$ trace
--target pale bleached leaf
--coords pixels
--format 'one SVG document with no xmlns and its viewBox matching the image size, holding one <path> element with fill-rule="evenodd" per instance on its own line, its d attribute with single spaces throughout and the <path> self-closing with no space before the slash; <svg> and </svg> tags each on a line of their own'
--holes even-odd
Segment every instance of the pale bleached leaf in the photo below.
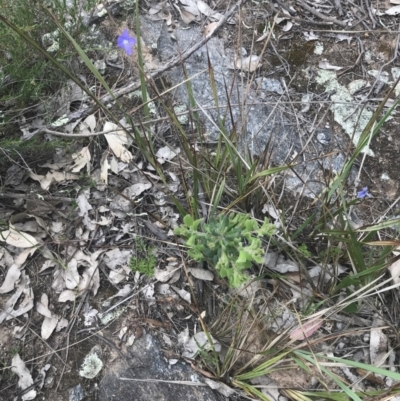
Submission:
<svg viewBox="0 0 400 401">
<path fill-rule="evenodd" d="M 209 379 L 210 378 L 203 377 L 204 382 L 213 390 L 217 391 L 225 397 L 228 398 L 236 394 L 236 391 L 225 384 L 225 383 Z"/>
<path fill-rule="evenodd" d="M 34 303 L 34 299 L 33 292 L 30 286 L 30 281 L 29 277 L 22 270 L 20 279 L 17 284 L 16 290 L 13 294 L 5 303 L 2 308 L 0 312 L 0 324 L 5 320 L 9 320 L 15 317 L 17 317 L 27 312 L 32 309 Z M 17 310 L 14 308 L 18 301 L 19 302 Z M 21 296 L 23 296 L 22 302 L 20 300 Z"/>
<path fill-rule="evenodd" d="M 308 338 L 322 326 L 325 320 L 317 318 L 306 322 L 296 329 L 291 332 L 290 337 L 293 340 L 303 340 L 307 338 Z"/>
<path fill-rule="evenodd" d="M 205 2 L 201 0 L 197 0 L 197 5 L 198 9 L 203 15 L 207 16 L 207 17 L 212 15 L 214 12 Z"/>
<path fill-rule="evenodd" d="M 385 322 L 376 314 L 373 319 L 373 322 L 370 333 L 370 354 L 371 364 L 375 366 L 381 366 L 385 362 L 388 355 L 388 340 L 387 335 L 383 332 L 382 327 L 386 326 Z"/>
<path fill-rule="evenodd" d="M 41 299 L 36 305 L 36 309 L 38 313 L 45 317 L 51 318 L 52 316 L 52 312 L 49 310 L 48 305 L 48 298 L 47 294 L 43 293 L 41 297 Z"/>
<path fill-rule="evenodd" d="M 218 22 L 212 22 L 205 27 L 204 32 L 203 31 L 204 36 L 207 36 L 213 33 L 215 29 L 218 24 Z"/>
<path fill-rule="evenodd" d="M 88 174 L 89 172 L 90 174 L 90 166 L 91 156 L 88 145 L 87 147 L 83 147 L 78 153 L 72 154 L 72 158 L 73 158 L 75 164 L 72 169 L 72 172 L 80 172 L 82 168 L 86 166 Z"/>
<path fill-rule="evenodd" d="M 149 15 L 154 15 L 160 12 L 163 9 L 160 6 L 156 5 L 157 6 L 152 6 L 148 11 Z"/>
<path fill-rule="evenodd" d="M 16 374 L 19 378 L 18 385 L 21 390 L 24 390 L 32 386 L 34 382 L 30 372 L 27 368 L 25 364 L 17 353 L 13 358 L 11 363 L 12 367 L 11 368 L 12 372 Z M 21 396 L 23 401 L 33 400 L 37 394 L 36 390 L 33 388 Z"/>
<path fill-rule="evenodd" d="M 68 320 L 64 318 L 60 318 L 58 322 L 56 328 L 56 332 L 58 332 L 62 330 L 63 329 L 68 326 Z"/>
<path fill-rule="evenodd" d="M 259 42 L 263 40 L 269 36 L 270 32 L 266 31 L 268 32 L 266 32 L 258 38 L 257 38 L 256 42 Z"/>
<path fill-rule="evenodd" d="M 187 325 L 186 327 L 182 332 L 178 333 L 177 337 L 178 341 L 179 344 L 183 345 L 188 344 L 186 343 L 190 340 L 189 329 Z"/>
<path fill-rule="evenodd" d="M 396 260 L 389 268 L 389 271 L 392 277 L 394 284 L 400 284 L 400 260 Z"/>
<path fill-rule="evenodd" d="M 197 0 L 180 0 L 180 3 L 186 6 L 195 7 L 197 8 Z"/>
<path fill-rule="evenodd" d="M 59 319 L 57 315 L 53 315 L 52 317 L 45 317 L 42 324 L 41 329 L 41 336 L 43 340 L 47 340 L 51 335 L 55 329 L 57 325 Z"/>
<path fill-rule="evenodd" d="M 93 113 L 92 115 L 87 116 L 79 125 L 78 127 L 81 133 L 92 133 L 95 131 L 96 125 L 96 118 Z"/>
<path fill-rule="evenodd" d="M 84 325 L 86 326 L 90 326 L 96 323 L 96 317 L 98 313 L 98 310 L 93 308 L 90 309 L 84 313 L 84 319 L 85 317 Z"/>
<path fill-rule="evenodd" d="M 80 281 L 80 276 L 78 272 L 78 263 L 77 259 L 74 257 L 70 259 L 64 272 L 65 284 L 66 288 L 71 290 L 75 289 L 78 285 Z"/>
<path fill-rule="evenodd" d="M 244 58 L 238 58 L 236 61 L 235 65 L 237 69 L 240 69 L 244 71 L 253 72 L 258 68 L 261 66 L 260 57 L 256 55 L 252 55 Z"/>
<path fill-rule="evenodd" d="M 139 183 L 135 184 L 130 187 L 129 188 L 129 192 L 132 197 L 136 197 L 138 196 L 148 189 L 152 187 L 152 184 L 148 182 L 146 183 Z"/>
<path fill-rule="evenodd" d="M 20 267 L 16 264 L 14 264 L 8 269 L 6 277 L 1 287 L 0 288 L 0 294 L 8 293 L 9 292 L 13 291 L 15 287 L 15 283 L 17 282 L 21 274 L 21 272 Z"/>
<path fill-rule="evenodd" d="M 331 65 L 325 58 L 325 60 L 321 60 L 319 63 L 319 68 L 327 70 L 340 70 L 344 67 L 335 66 Z"/>
<path fill-rule="evenodd" d="M 101 216 L 101 220 L 96 222 L 97 225 L 106 226 L 106 225 L 110 225 L 112 222 L 113 221 L 109 218 L 104 217 L 106 216 Z"/>
<path fill-rule="evenodd" d="M 211 281 L 214 279 L 214 275 L 211 271 L 203 269 L 197 268 L 188 268 L 188 270 L 195 278 L 207 281 Z"/>
<path fill-rule="evenodd" d="M 185 9 L 182 9 L 180 13 L 181 13 L 181 17 L 183 22 L 187 25 L 196 20 L 196 15 L 195 15 L 189 11 Z"/>
<path fill-rule="evenodd" d="M 290 31 L 293 26 L 293 23 L 292 22 L 288 20 L 285 25 L 282 29 L 285 33 L 286 32 Z"/>
<path fill-rule="evenodd" d="M 31 178 L 39 182 L 43 190 L 48 190 L 53 182 L 62 182 L 68 180 L 75 180 L 79 179 L 79 176 L 75 174 L 53 171 L 55 172 L 49 172 L 45 175 L 47 176 L 38 175 L 32 172 L 29 173 L 30 178 Z"/>
<path fill-rule="evenodd" d="M 76 298 L 77 294 L 75 291 L 67 290 L 65 290 L 61 292 L 58 299 L 58 302 L 65 302 L 69 301 L 74 302 Z"/>
<path fill-rule="evenodd" d="M 165 20 L 167 26 L 170 26 L 172 23 L 172 14 L 169 12 L 168 12 L 166 17 Z"/>
<path fill-rule="evenodd" d="M 110 280 L 113 284 L 117 284 L 124 280 L 126 280 L 129 276 L 132 271 L 128 265 L 124 265 L 120 267 L 112 269 L 109 274 L 109 278 Z"/>
<path fill-rule="evenodd" d="M 221 344 L 216 340 L 208 333 L 208 335 L 203 331 L 198 332 L 192 337 L 188 341 L 185 346 L 185 350 L 183 353 L 183 357 L 193 358 L 201 351 L 214 350 L 217 352 L 221 352 Z M 210 338 L 213 344 L 210 344 L 209 339 Z"/>
<path fill-rule="evenodd" d="M 400 14 L 400 5 L 396 5 L 396 6 L 391 7 L 385 11 L 385 14 L 388 15 L 394 16 Z"/>
<path fill-rule="evenodd" d="M 56 234 L 61 233 L 63 230 L 63 224 L 60 220 L 59 222 L 52 222 L 50 228 L 51 231 Z"/>
<path fill-rule="evenodd" d="M 210 18 L 216 20 L 217 22 L 221 20 L 224 16 L 224 15 L 218 12 L 213 12 L 210 16 Z M 232 23 L 232 19 L 231 18 L 228 22 L 228 23 Z M 234 20 L 233 23 L 235 23 Z"/>
<path fill-rule="evenodd" d="M 169 281 L 180 269 L 180 267 L 178 267 L 171 265 L 167 265 L 166 270 L 157 268 L 154 269 L 154 277 L 159 281 L 164 283 Z"/>
<path fill-rule="evenodd" d="M 102 183 L 108 184 L 108 171 L 110 168 L 110 164 L 108 163 L 108 159 L 107 157 L 103 157 L 104 161 L 103 159 L 101 165 L 101 169 L 100 178 Z"/>
<path fill-rule="evenodd" d="M 130 138 L 128 136 L 125 131 L 121 130 L 117 125 L 107 121 L 104 125 L 104 131 L 115 130 L 117 131 L 108 134 L 104 134 L 105 137 L 111 149 L 115 155 L 117 157 L 123 161 L 128 163 L 133 160 L 133 154 L 125 147 L 130 146 L 131 142 Z"/>
<path fill-rule="evenodd" d="M 303 32 L 303 34 L 305 38 L 306 41 L 312 41 L 320 39 L 318 38 L 320 37 L 313 32 L 314 31 L 306 32 L 307 31 Z"/>
<path fill-rule="evenodd" d="M 14 246 L 18 248 L 30 248 L 38 244 L 38 241 L 31 235 L 25 232 L 20 231 L 16 230 L 10 222 L 9 226 L 9 230 L 4 231 L 0 233 L 0 241 L 4 241 L 8 244 Z"/>
<path fill-rule="evenodd" d="M 173 150 L 168 146 L 164 146 L 164 147 L 159 149 L 156 154 L 157 159 L 160 164 L 164 164 L 166 160 L 167 161 L 172 160 L 176 155 L 180 153 L 180 148 Z"/>
<path fill-rule="evenodd" d="M 191 296 L 190 292 L 187 291 L 171 285 L 171 287 L 182 299 L 190 304 L 191 304 Z"/>
</svg>

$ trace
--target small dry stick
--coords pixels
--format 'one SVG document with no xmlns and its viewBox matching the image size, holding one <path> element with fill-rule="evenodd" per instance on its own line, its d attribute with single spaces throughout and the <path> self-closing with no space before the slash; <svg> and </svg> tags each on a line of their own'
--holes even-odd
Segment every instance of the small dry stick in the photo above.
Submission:
<svg viewBox="0 0 400 401">
<path fill-rule="evenodd" d="M 334 0 L 334 5 L 339 15 L 339 16 L 343 16 L 344 14 L 341 3 L 341 0 Z"/>
<path fill-rule="evenodd" d="M 153 80 L 159 77 L 163 73 L 179 65 L 209 41 L 226 23 L 234 14 L 238 8 L 242 7 L 248 0 L 240 0 L 230 8 L 220 20 L 213 30 L 209 34 L 205 36 L 197 43 L 176 57 L 159 69 L 147 75 L 147 80 Z M 103 104 L 111 101 L 124 95 L 132 92 L 140 88 L 140 83 L 134 82 L 114 92 L 113 96 L 109 95 L 104 96 L 101 100 Z M 83 118 L 97 111 L 99 106 L 96 104 L 83 111 L 79 116 L 79 118 Z M 65 125 L 76 119 L 76 112 L 67 115 Z M 45 128 L 50 130 L 55 127 L 49 126 Z"/>
<path fill-rule="evenodd" d="M 315 9 L 315 8 L 309 6 L 304 2 L 300 0 L 299 2 L 301 6 L 303 8 L 319 18 L 327 22 L 331 22 L 338 25 L 343 27 L 347 27 L 347 24 L 334 18 L 328 17 Z"/>
</svg>

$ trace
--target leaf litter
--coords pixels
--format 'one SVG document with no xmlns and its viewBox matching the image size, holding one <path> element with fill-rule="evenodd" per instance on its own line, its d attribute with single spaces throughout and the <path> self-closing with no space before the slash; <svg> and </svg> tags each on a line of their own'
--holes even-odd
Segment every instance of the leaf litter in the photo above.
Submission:
<svg viewBox="0 0 400 401">
<path fill-rule="evenodd" d="M 59 214 L 55 212 L 42 216 L 49 228 L 42 227 L 40 233 L 31 230 L 33 226 L 29 216 L 18 226 L 10 220 L 8 228 L 0 234 L 7 247 L 0 260 L 8 271 L 0 289 L 0 293 L 7 294 L 14 291 L 5 303 L 0 318 L 1 322 L 23 315 L 32 310 L 34 305 L 34 297 L 30 280 L 25 268 L 27 263 L 35 254 L 44 258 L 40 272 L 49 271 L 53 280 L 51 288 L 59 296 L 50 302 L 47 294 L 41 294 L 40 300 L 36 300 L 36 310 L 43 318 L 41 335 L 44 340 L 50 339 L 54 330 L 64 330 L 67 326 L 68 320 L 55 313 L 55 301 L 74 304 L 90 291 L 94 297 L 100 289 L 100 266 L 104 267 L 104 277 L 113 285 L 126 285 L 106 300 L 111 304 L 101 308 L 102 312 L 92 308 L 85 314 L 85 321 L 95 325 L 98 316 L 104 326 L 122 315 L 126 309 L 118 306 L 118 299 L 127 297 L 141 286 L 141 291 L 150 306 L 157 298 L 157 294 L 191 303 L 191 293 L 173 284 L 186 279 L 179 261 L 164 263 L 155 268 L 155 279 L 163 284 L 156 286 L 130 269 L 128 261 L 135 250 L 132 231 L 140 230 L 140 225 L 123 221 L 136 214 L 135 205 L 127 199 L 140 204 L 144 197 L 152 196 L 155 192 L 154 182 L 147 179 L 142 166 L 134 171 L 133 164 L 137 156 L 130 151 L 132 143 L 129 135 L 117 125 L 107 122 L 103 126 L 104 131 L 114 130 L 116 132 L 103 134 L 110 149 L 103 152 L 101 159 L 101 169 L 98 173 L 99 180 L 89 189 L 81 189 L 79 172 L 95 178 L 95 172 L 90 170 L 95 165 L 90 146 L 83 146 L 70 155 L 68 161 L 56 161 L 40 166 L 50 170 L 45 174 L 29 173 L 30 178 L 38 182 L 42 190 L 48 191 L 65 187 L 73 188 L 74 194 L 70 199 L 76 204 L 76 210 L 64 200 Z M 289 336 L 300 342 L 318 334 L 326 321 L 317 318 L 296 328 L 296 318 L 290 310 L 277 303 L 276 310 L 281 309 L 283 319 L 277 319 L 267 327 L 277 331 L 291 327 L 295 329 Z M 223 16 L 203 1 L 182 0 L 173 5 L 178 9 L 184 24 L 193 24 L 207 17 L 217 21 Z M 387 339 L 381 328 L 382 322 L 376 320 L 371 330 L 370 341 L 371 362 L 378 366 L 383 363 L 388 352 Z M 189 328 L 177 336 L 186 347 L 186 352 L 193 357 L 204 347 L 212 347 L 201 331 L 189 339 Z M 288 281 L 294 280 L 290 273 L 297 273 L 297 283 L 311 291 L 301 278 L 299 266 L 282 259 L 270 268 L 287 277 Z M 235 68 L 252 73 L 262 67 L 261 57 L 253 55 L 236 60 Z M 121 191 L 123 195 L 111 196 L 101 184 L 115 183 L 117 177 L 128 179 L 131 185 Z M 158 149 L 156 156 L 160 164 L 165 164 L 179 155 L 179 147 L 165 146 Z M 26 375 L 27 380 L 18 382 L 21 389 L 30 387 L 32 378 L 24 363 L 15 356 L 15 371 L 19 377 Z M 208 270 L 191 267 L 187 271 L 192 279 L 213 282 L 214 274 Z M 257 305 L 261 305 L 260 285 L 249 285 L 247 290 L 239 292 L 240 296 L 254 300 Z M 78 126 L 80 133 L 87 134 L 95 133 L 97 122 L 93 114 Z M 163 13 L 168 26 L 173 28 L 174 23 L 164 3 L 150 8 L 149 13 L 154 16 Z M 173 227 L 178 221 L 177 215 L 170 206 L 160 209 L 162 217 Z M 55 252 L 42 245 L 50 239 L 60 245 L 64 235 L 73 243 Z M 328 282 L 332 277 L 327 278 L 321 266 L 309 267 L 315 282 Z M 175 192 L 181 189 L 180 179 L 175 173 L 168 171 L 171 180 L 169 189 Z M 338 71 L 343 68 L 332 65 L 324 59 L 317 64 L 320 69 Z M 291 31 L 296 26 L 296 20 L 290 21 L 289 17 L 284 19 L 283 32 Z M 311 31 L 306 34 L 306 40 L 320 40 L 318 36 Z M 211 34 L 216 24 L 212 21 L 205 30 L 205 35 Z M 352 37 L 345 35 L 336 35 L 337 40 L 350 42 Z M 128 241 L 130 249 L 119 248 L 121 238 Z M 291 291 L 292 303 L 300 296 L 294 287 Z M 121 340 L 127 335 L 127 325 L 119 330 Z M 396 10 L 393 6 L 384 12 L 388 15 L 396 15 Z M 23 395 L 23 399 L 34 399 L 32 390 Z M 167 190 L 158 183 L 157 188 L 161 194 L 168 194 Z M 69 212 L 76 218 L 75 222 L 65 217 Z M 399 275 L 396 269 L 392 267 L 394 281 Z M 112 303 L 115 307 L 114 313 L 106 311 Z M 105 244 L 104 249 L 96 249 L 96 244 Z M 99 209 L 98 199 L 103 201 L 103 209 Z M 376 69 L 371 75 L 379 78 Z M 213 346 L 219 351 L 217 340 Z M 165 230 L 165 225 L 159 224 L 160 229 Z M 111 237 L 113 241 L 102 242 Z M 124 283 L 133 280 L 133 285 Z"/>
</svg>

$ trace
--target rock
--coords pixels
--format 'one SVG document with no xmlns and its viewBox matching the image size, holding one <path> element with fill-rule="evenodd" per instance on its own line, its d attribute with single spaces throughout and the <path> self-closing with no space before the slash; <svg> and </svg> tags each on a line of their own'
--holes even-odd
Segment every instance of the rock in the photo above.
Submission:
<svg viewBox="0 0 400 401">
<path fill-rule="evenodd" d="M 242 154 L 247 152 L 256 157 L 265 157 L 266 151 L 271 165 L 284 165 L 293 162 L 297 163 L 292 169 L 286 172 L 286 187 L 295 194 L 301 194 L 313 199 L 326 188 L 326 170 L 340 171 L 346 161 L 344 153 L 333 153 L 331 157 L 317 160 L 319 155 L 326 153 L 326 147 L 330 144 L 335 150 L 343 148 L 342 143 L 333 143 L 329 130 L 318 132 L 319 136 L 312 134 L 310 147 L 303 148 L 309 134 L 298 129 L 298 121 L 285 108 L 286 100 L 284 88 L 280 81 L 274 78 L 261 77 L 256 79 L 257 84 L 243 87 L 235 82 L 239 80 L 236 74 L 244 74 L 233 69 L 235 54 L 234 50 L 225 47 L 223 39 L 214 36 L 207 44 L 195 52 L 184 62 L 197 103 L 205 105 L 216 103 L 213 94 L 217 93 L 220 110 L 214 109 L 207 110 L 208 118 L 203 118 L 204 136 L 212 141 L 219 139 L 220 133 L 214 122 L 220 120 L 226 111 L 221 105 L 229 104 L 233 105 L 242 104 L 242 100 L 246 98 L 246 105 L 241 108 L 235 106 L 231 107 L 228 114 L 233 117 L 225 119 L 225 131 L 229 133 L 234 129 L 240 131 L 237 147 Z M 162 62 L 169 62 L 172 54 L 178 54 L 180 49 L 186 48 L 189 43 L 194 43 L 202 38 L 201 27 L 192 27 L 186 30 L 180 29 L 175 30 L 173 40 L 165 24 L 142 17 L 141 22 L 142 31 L 149 43 L 157 42 L 158 53 Z M 177 86 L 175 96 L 182 103 L 189 104 L 186 85 L 180 85 L 182 78 L 181 66 L 170 69 L 163 75 L 170 86 Z M 208 59 L 213 67 L 214 83 L 210 84 L 210 76 L 203 71 L 208 71 Z M 227 91 L 225 85 L 235 83 L 235 89 Z M 215 93 L 211 90 L 215 82 Z M 309 160 L 305 163 L 298 162 L 302 160 Z M 245 114 L 245 121 L 241 120 Z"/>
<path fill-rule="evenodd" d="M 161 346 L 157 339 L 147 333 L 136 341 L 127 353 L 126 359 L 117 357 L 105 367 L 105 375 L 99 385 L 99 401 L 131 401 L 135 400 L 146 401 L 175 401 L 179 400 L 190 401 L 216 401 L 221 399 L 208 386 L 204 386 L 203 379 L 186 364 L 180 361 L 171 366 L 160 351 Z M 199 382 L 199 386 L 172 383 L 175 381 Z M 155 378 L 159 381 L 151 381 Z"/>
<path fill-rule="evenodd" d="M 73 387 L 68 390 L 69 396 L 69 401 L 82 401 L 84 398 L 85 397 L 84 390 L 81 384 L 79 384 Z"/>
</svg>

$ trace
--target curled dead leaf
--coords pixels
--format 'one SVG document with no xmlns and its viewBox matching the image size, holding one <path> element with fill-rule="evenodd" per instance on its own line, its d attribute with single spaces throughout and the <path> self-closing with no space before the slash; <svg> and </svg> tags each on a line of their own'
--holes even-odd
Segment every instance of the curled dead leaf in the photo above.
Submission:
<svg viewBox="0 0 400 401">
<path fill-rule="evenodd" d="M 331 65 L 325 58 L 325 60 L 321 60 L 319 63 L 319 68 L 327 70 L 340 70 L 344 67 L 335 66 Z"/>
<path fill-rule="evenodd" d="M 256 55 L 251 55 L 251 56 L 244 58 L 239 58 L 236 60 L 235 67 L 244 71 L 253 72 L 258 68 L 261 66 L 260 57 Z"/>
<path fill-rule="evenodd" d="M 293 340 L 303 340 L 309 337 L 321 327 L 324 322 L 323 318 L 322 320 L 317 318 L 306 322 L 296 329 L 290 334 L 290 338 Z"/>
<path fill-rule="evenodd" d="M 218 24 L 218 22 L 212 22 L 205 27 L 204 32 L 203 31 L 204 36 L 207 36 L 213 33 L 215 29 Z"/>
</svg>

